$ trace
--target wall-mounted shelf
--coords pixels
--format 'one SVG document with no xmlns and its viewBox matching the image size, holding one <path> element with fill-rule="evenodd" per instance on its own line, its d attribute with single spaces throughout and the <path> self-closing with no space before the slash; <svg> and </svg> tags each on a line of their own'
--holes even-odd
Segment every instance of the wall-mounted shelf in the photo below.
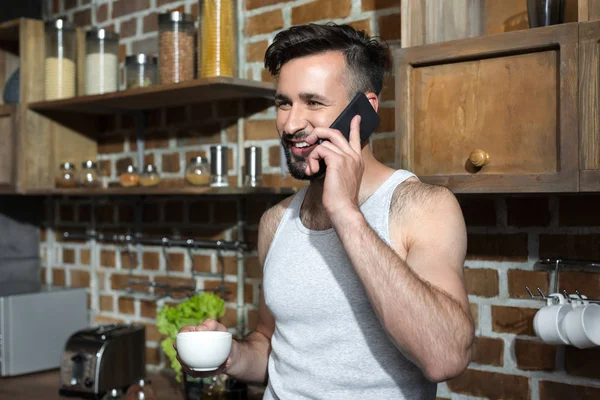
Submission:
<svg viewBox="0 0 600 400">
<path fill-rule="evenodd" d="M 29 108 L 43 114 L 47 114 L 51 119 L 55 113 L 111 114 L 118 113 L 128 113 L 167 107 L 183 106 L 188 104 L 230 99 L 257 98 L 273 98 L 275 93 L 275 84 L 228 77 L 209 78 L 197 79 L 179 83 L 157 85 L 144 88 L 125 90 L 107 94 L 78 96 L 67 99 L 30 103 Z"/>
<path fill-rule="evenodd" d="M 121 187 L 97 188 L 81 188 L 38 190 L 32 190 L 26 194 L 31 195 L 58 196 L 93 196 L 152 195 L 167 195 L 171 196 L 180 195 L 224 196 L 257 196 L 264 195 L 268 196 L 277 195 L 291 195 L 295 193 L 294 188 L 282 187 L 259 187 L 255 188 L 235 187 L 222 188 L 204 187 L 178 187 L 158 186 L 156 187 L 143 187 L 125 188 Z"/>
</svg>

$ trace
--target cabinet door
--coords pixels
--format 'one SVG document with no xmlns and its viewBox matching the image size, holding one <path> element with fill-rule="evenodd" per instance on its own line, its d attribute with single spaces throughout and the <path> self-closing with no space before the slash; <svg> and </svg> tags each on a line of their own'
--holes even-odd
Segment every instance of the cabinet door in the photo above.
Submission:
<svg viewBox="0 0 600 400">
<path fill-rule="evenodd" d="M 579 85 L 580 129 L 580 191 L 600 191 L 600 21 L 580 23 L 580 43 L 579 47 L 580 63 Z"/>
<path fill-rule="evenodd" d="M 16 136 L 15 132 L 16 126 L 16 115 L 17 107 L 13 105 L 0 105 L 0 193 L 13 192 L 15 188 L 15 170 Z"/>
<path fill-rule="evenodd" d="M 396 70 L 396 117 L 398 133 L 396 156 L 401 168 L 412 170 L 422 181 L 446 186 L 455 192 L 550 192 L 578 190 L 578 136 L 577 132 L 578 24 L 574 23 L 402 49 L 395 52 Z"/>
</svg>

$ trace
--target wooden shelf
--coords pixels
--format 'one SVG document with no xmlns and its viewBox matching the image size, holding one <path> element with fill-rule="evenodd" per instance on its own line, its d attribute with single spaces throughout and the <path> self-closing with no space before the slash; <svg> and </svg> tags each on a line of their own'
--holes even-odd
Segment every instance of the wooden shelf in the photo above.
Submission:
<svg viewBox="0 0 600 400">
<path fill-rule="evenodd" d="M 14 20 L 11 20 L 0 24 L 0 50 L 4 50 L 17 55 L 19 54 L 19 34 L 20 24 L 23 19 L 18 19 Z"/>
<path fill-rule="evenodd" d="M 78 188 L 62 189 L 40 190 L 28 191 L 27 195 L 62 196 L 112 196 L 135 195 L 167 195 L 171 196 L 182 195 L 223 196 L 284 196 L 295 194 L 296 190 L 288 187 L 274 188 L 270 187 L 248 188 L 231 187 L 227 188 L 197 187 L 186 187 L 172 188 L 171 187 L 140 187 L 126 188 L 120 187 L 98 188 Z"/>
<path fill-rule="evenodd" d="M 171 84 L 161 84 L 145 88 L 133 89 L 99 95 L 78 96 L 74 98 L 30 103 L 30 109 L 46 114 L 59 113 L 109 114 L 149 110 L 158 108 L 180 106 L 189 104 L 229 99 L 256 98 L 273 98 L 275 93 L 275 84 L 227 77 L 213 77 Z"/>
</svg>

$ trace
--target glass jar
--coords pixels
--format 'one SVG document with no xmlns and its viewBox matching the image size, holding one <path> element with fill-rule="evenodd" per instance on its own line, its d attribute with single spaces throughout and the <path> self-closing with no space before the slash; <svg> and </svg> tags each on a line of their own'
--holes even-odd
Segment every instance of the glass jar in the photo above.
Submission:
<svg viewBox="0 0 600 400">
<path fill-rule="evenodd" d="M 237 0 L 199 0 L 198 57 L 198 76 L 202 78 L 221 76 L 237 77 Z"/>
<path fill-rule="evenodd" d="M 75 165 L 70 162 L 65 162 L 60 164 L 58 177 L 57 175 L 56 180 L 56 186 L 59 188 L 73 188 L 77 186 L 77 181 L 76 176 Z"/>
<path fill-rule="evenodd" d="M 119 34 L 103 29 L 94 28 L 86 33 L 85 85 L 85 92 L 87 95 L 100 94 L 118 91 L 119 59 Z"/>
<path fill-rule="evenodd" d="M 82 163 L 82 169 L 79 181 L 81 186 L 86 187 L 99 187 L 99 178 L 96 163 L 90 160 L 89 160 Z"/>
<path fill-rule="evenodd" d="M 149 164 L 144 167 L 144 170 L 140 176 L 139 182 L 141 186 L 149 187 L 151 186 L 155 186 L 159 184 L 161 180 L 160 176 L 155 166 L 151 164 Z"/>
<path fill-rule="evenodd" d="M 109 389 L 102 398 L 101 400 L 120 400 L 124 399 L 121 389 Z"/>
<path fill-rule="evenodd" d="M 210 182 L 210 168 L 207 159 L 199 156 L 192 158 L 186 168 L 185 175 L 186 180 L 192 185 L 197 186 L 209 186 Z"/>
<path fill-rule="evenodd" d="M 64 19 L 57 19 L 45 23 L 45 58 L 44 62 L 45 74 L 45 100 L 69 98 L 76 95 L 76 40 L 75 29 L 73 25 Z"/>
<path fill-rule="evenodd" d="M 157 83 L 157 57 L 155 56 L 144 54 L 138 54 L 136 55 L 127 56 L 125 61 L 126 67 L 126 88 L 128 89 L 148 87 Z"/>
<path fill-rule="evenodd" d="M 133 165 L 129 165 L 124 172 L 121 173 L 120 178 L 120 183 L 122 187 L 134 187 L 138 185 L 140 180 L 140 176 L 137 171 L 137 170 Z"/>
<path fill-rule="evenodd" d="M 137 383 L 130 386 L 127 391 L 125 396 L 125 400 L 156 400 L 155 394 L 151 386 L 151 381 L 149 380 L 140 379 Z"/>
<path fill-rule="evenodd" d="M 174 12 L 159 14 L 158 18 L 159 24 L 159 54 L 160 58 L 159 67 L 160 83 L 175 83 L 193 79 L 194 77 L 194 21 L 192 15 L 176 11 Z"/>
</svg>

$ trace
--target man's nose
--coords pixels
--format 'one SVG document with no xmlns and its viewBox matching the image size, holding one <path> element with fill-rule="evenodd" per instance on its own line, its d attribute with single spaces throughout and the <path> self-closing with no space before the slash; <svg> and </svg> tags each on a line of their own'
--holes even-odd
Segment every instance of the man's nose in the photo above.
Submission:
<svg viewBox="0 0 600 400">
<path fill-rule="evenodd" d="M 292 107 L 290 111 L 287 116 L 284 127 L 284 131 L 288 134 L 294 134 L 298 132 L 302 131 L 306 129 L 308 124 L 306 116 L 300 108 L 296 107 Z"/>
</svg>

